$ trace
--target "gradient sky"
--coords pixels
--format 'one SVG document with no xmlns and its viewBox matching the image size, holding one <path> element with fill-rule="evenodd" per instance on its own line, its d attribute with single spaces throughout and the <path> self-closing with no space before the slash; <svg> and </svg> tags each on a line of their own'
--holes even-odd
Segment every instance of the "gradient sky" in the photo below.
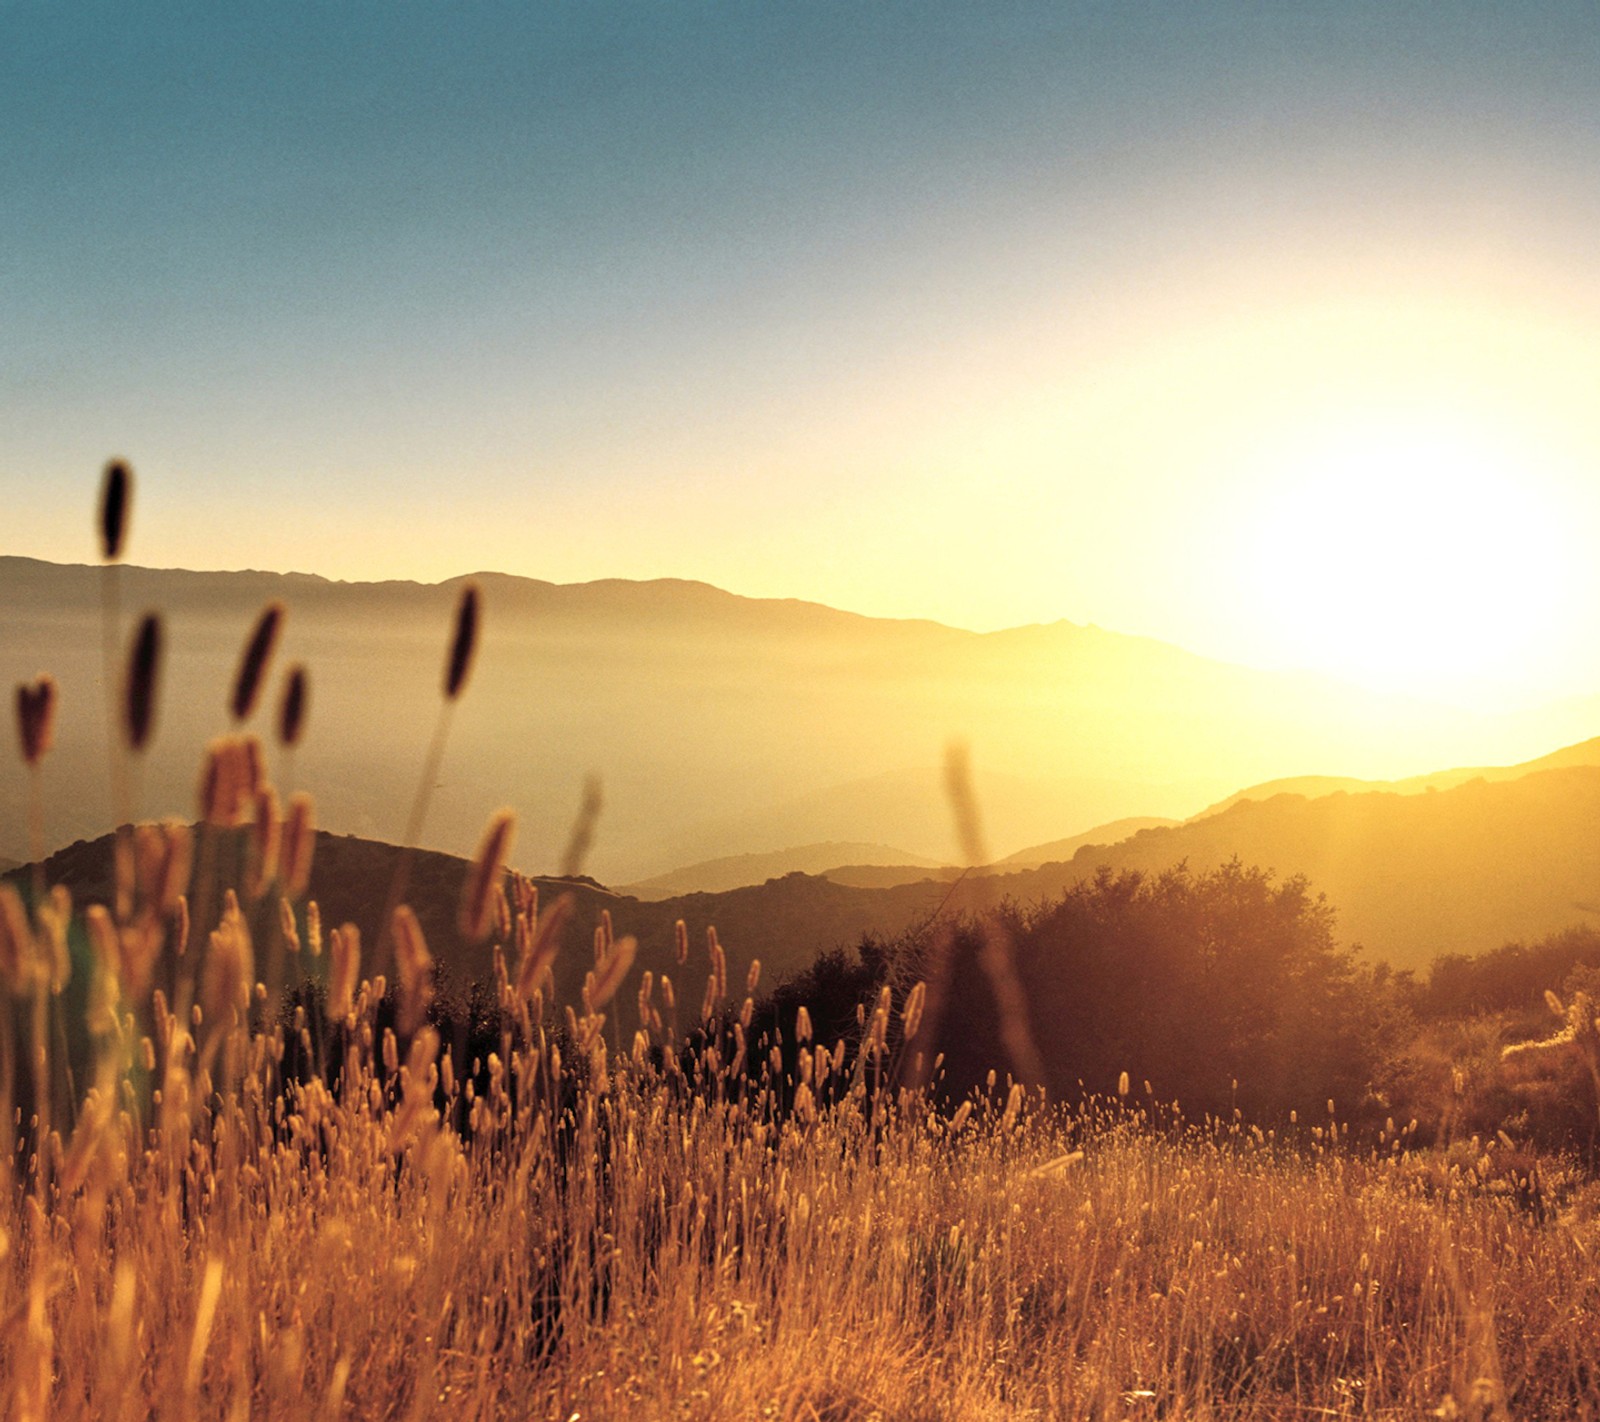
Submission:
<svg viewBox="0 0 1600 1422">
<path fill-rule="evenodd" d="M 979 628 L 1070 617 L 1242 661 L 1322 666 L 1374 682 L 1492 702 L 1600 688 L 1600 267 L 1600 9 L 1582 4 L 556 5 L 476 3 L 71 4 L 0 1 L 0 552 L 87 562 L 97 471 L 110 453 L 127 455 L 140 477 L 132 562 L 431 580 L 485 567 L 562 581 L 662 575 Z"/>
</svg>

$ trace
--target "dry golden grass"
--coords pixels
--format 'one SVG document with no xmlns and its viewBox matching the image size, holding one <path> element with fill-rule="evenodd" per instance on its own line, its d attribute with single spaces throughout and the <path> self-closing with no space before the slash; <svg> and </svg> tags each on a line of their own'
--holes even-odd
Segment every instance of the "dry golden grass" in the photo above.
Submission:
<svg viewBox="0 0 1600 1422">
<path fill-rule="evenodd" d="M 310 801 L 295 797 L 281 856 L 266 842 L 277 807 L 247 740 L 211 748 L 189 918 L 190 832 L 170 825 L 121 837 L 117 903 L 89 909 L 91 1079 L 80 1102 L 61 1057 L 69 907 L 59 895 L 0 894 L 0 1099 L 36 1104 L 0 1112 L 0 1414 L 9 1419 L 375 1418 L 781 1419 L 785 1422 L 1471 1416 L 1600 1417 L 1600 1225 L 1539 1220 L 1518 1209 L 1492 1144 L 1445 1160 L 1412 1153 L 1405 1134 L 1357 1151 L 1330 1117 L 1289 1142 L 1233 1122 L 1196 1128 L 1127 1096 L 1069 1111 L 1003 1088 L 945 1118 L 899 1079 L 887 1044 L 918 1035 L 885 997 L 865 1010 L 859 1044 L 814 1042 L 802 1011 L 786 1058 L 760 1058 L 749 999 L 734 1013 L 714 933 L 701 1035 L 679 1038 L 672 985 L 640 982 L 636 1031 L 620 1027 L 633 946 L 601 923 L 584 1003 L 554 1011 L 541 996 L 571 901 L 540 907 L 530 885 L 500 873 L 510 820 L 490 832 L 465 896 L 464 924 L 497 934 L 498 1041 L 464 1061 L 426 1016 L 430 959 L 415 918 L 399 904 L 388 927 L 402 990 L 389 997 L 349 925 L 332 931 L 325 959 L 315 907 L 303 905 Z M 123 739 L 136 755 L 148 736 L 156 658 L 140 634 Z M 464 684 L 479 609 L 464 600 L 444 679 L 447 704 Z M 307 1007 L 273 1009 L 304 981 L 322 985 Z"/>
<path fill-rule="evenodd" d="M 1579 1417 L 1595 1413 L 1596 1231 L 1538 1225 L 1458 1172 L 1442 1182 L 1397 1155 L 1359 1158 L 1330 1145 L 1297 1155 L 1251 1133 L 1191 1134 L 1114 1109 L 1069 1115 L 979 1109 L 958 1126 L 857 1086 L 807 1120 L 780 1120 L 761 1093 L 721 1100 L 626 1057 L 556 1107 L 550 1037 L 489 1066 L 490 1089 L 470 1100 L 431 1029 L 413 1038 L 402 1066 L 392 1037 L 368 1048 L 374 998 L 364 993 L 342 1082 L 288 1087 L 280 1115 L 271 1082 L 276 1038 L 235 1032 L 217 1056 L 231 1089 L 168 1064 L 161 1101 L 146 1118 L 131 1091 L 93 1095 L 44 1195 L 13 1190 L 0 1262 L 0 1409 L 6 1417 L 581 1417 L 864 1419 L 1421 1416 L 1453 1397 L 1467 1414 Z M 444 1122 L 471 1119 L 470 1141 Z"/>
</svg>

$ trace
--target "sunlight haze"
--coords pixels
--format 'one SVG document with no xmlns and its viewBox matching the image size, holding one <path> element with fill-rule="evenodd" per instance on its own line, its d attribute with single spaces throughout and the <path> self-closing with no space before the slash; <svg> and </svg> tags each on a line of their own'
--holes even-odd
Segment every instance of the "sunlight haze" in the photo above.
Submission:
<svg viewBox="0 0 1600 1422">
<path fill-rule="evenodd" d="M 215 11 L 13 3 L 0 10 L 0 149 L 6 173 L 1 479 L 9 552 L 73 563 L 89 557 L 78 491 L 110 453 L 127 455 L 142 477 L 137 556 L 150 566 L 303 570 L 341 579 L 442 579 L 484 568 L 560 581 L 666 577 L 981 630 L 1068 619 L 1160 639 L 1246 665 L 1314 668 L 1378 687 L 1493 709 L 1600 691 L 1600 576 L 1579 551 L 1600 542 L 1600 354 L 1594 342 L 1600 27 L 1583 6 L 1460 6 L 1447 26 L 1425 5 L 1203 6 L 634 8 L 271 6 Z"/>
</svg>

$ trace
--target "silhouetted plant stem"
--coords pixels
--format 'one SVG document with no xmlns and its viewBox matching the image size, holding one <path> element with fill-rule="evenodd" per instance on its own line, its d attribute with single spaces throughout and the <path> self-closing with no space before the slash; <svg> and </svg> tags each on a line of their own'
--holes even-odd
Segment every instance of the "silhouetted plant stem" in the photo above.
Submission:
<svg viewBox="0 0 1600 1422">
<path fill-rule="evenodd" d="M 404 900 L 409 884 L 409 878 L 415 845 L 420 837 L 443 757 L 455 702 L 448 700 L 442 704 L 425 760 L 423 770 L 404 833 L 403 840 L 384 905 L 374 957 L 373 972 L 384 971 L 392 941 L 390 925 L 395 911 Z"/>
<path fill-rule="evenodd" d="M 392 940 L 392 920 L 408 889 L 412 854 L 421 833 L 443 756 L 454 706 L 469 678 L 479 631 L 480 595 L 475 583 L 464 584 L 457 606 L 453 635 L 445 666 L 442 702 L 386 899 L 374 952 L 373 971 L 383 972 Z"/>
<path fill-rule="evenodd" d="M 34 901 L 38 903 L 43 897 L 46 889 L 44 866 L 44 808 L 42 786 L 42 774 L 40 764 L 36 761 L 29 766 L 28 826 L 29 855 L 32 866 L 33 893 Z"/>
</svg>

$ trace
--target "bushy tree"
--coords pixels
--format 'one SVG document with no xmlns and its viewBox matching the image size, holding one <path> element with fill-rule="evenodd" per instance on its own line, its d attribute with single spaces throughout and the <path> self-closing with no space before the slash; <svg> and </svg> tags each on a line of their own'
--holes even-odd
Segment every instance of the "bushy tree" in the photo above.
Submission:
<svg viewBox="0 0 1600 1422">
<path fill-rule="evenodd" d="M 982 956 L 985 935 L 999 932 L 1021 982 L 1031 1032 L 1052 1094 L 1064 1098 L 1114 1090 L 1124 1070 L 1141 1092 L 1145 1080 L 1159 1099 L 1178 1099 L 1189 1115 L 1240 1108 L 1255 1118 L 1323 1108 L 1330 1096 L 1351 1112 L 1364 1095 L 1378 1048 L 1379 1021 L 1371 979 L 1335 941 L 1333 909 L 1299 877 L 1277 882 L 1270 873 L 1234 862 L 1198 875 L 1182 865 L 1156 876 L 1104 870 L 1053 902 L 1032 908 L 1005 904 L 990 921 L 968 920 L 950 939 L 949 987 L 937 1046 L 944 1052 L 947 1089 L 957 1094 L 981 1082 L 989 1067 L 1009 1067 L 999 1047 L 998 1020 Z M 934 950 L 926 940 L 916 948 L 926 959 Z"/>
</svg>

